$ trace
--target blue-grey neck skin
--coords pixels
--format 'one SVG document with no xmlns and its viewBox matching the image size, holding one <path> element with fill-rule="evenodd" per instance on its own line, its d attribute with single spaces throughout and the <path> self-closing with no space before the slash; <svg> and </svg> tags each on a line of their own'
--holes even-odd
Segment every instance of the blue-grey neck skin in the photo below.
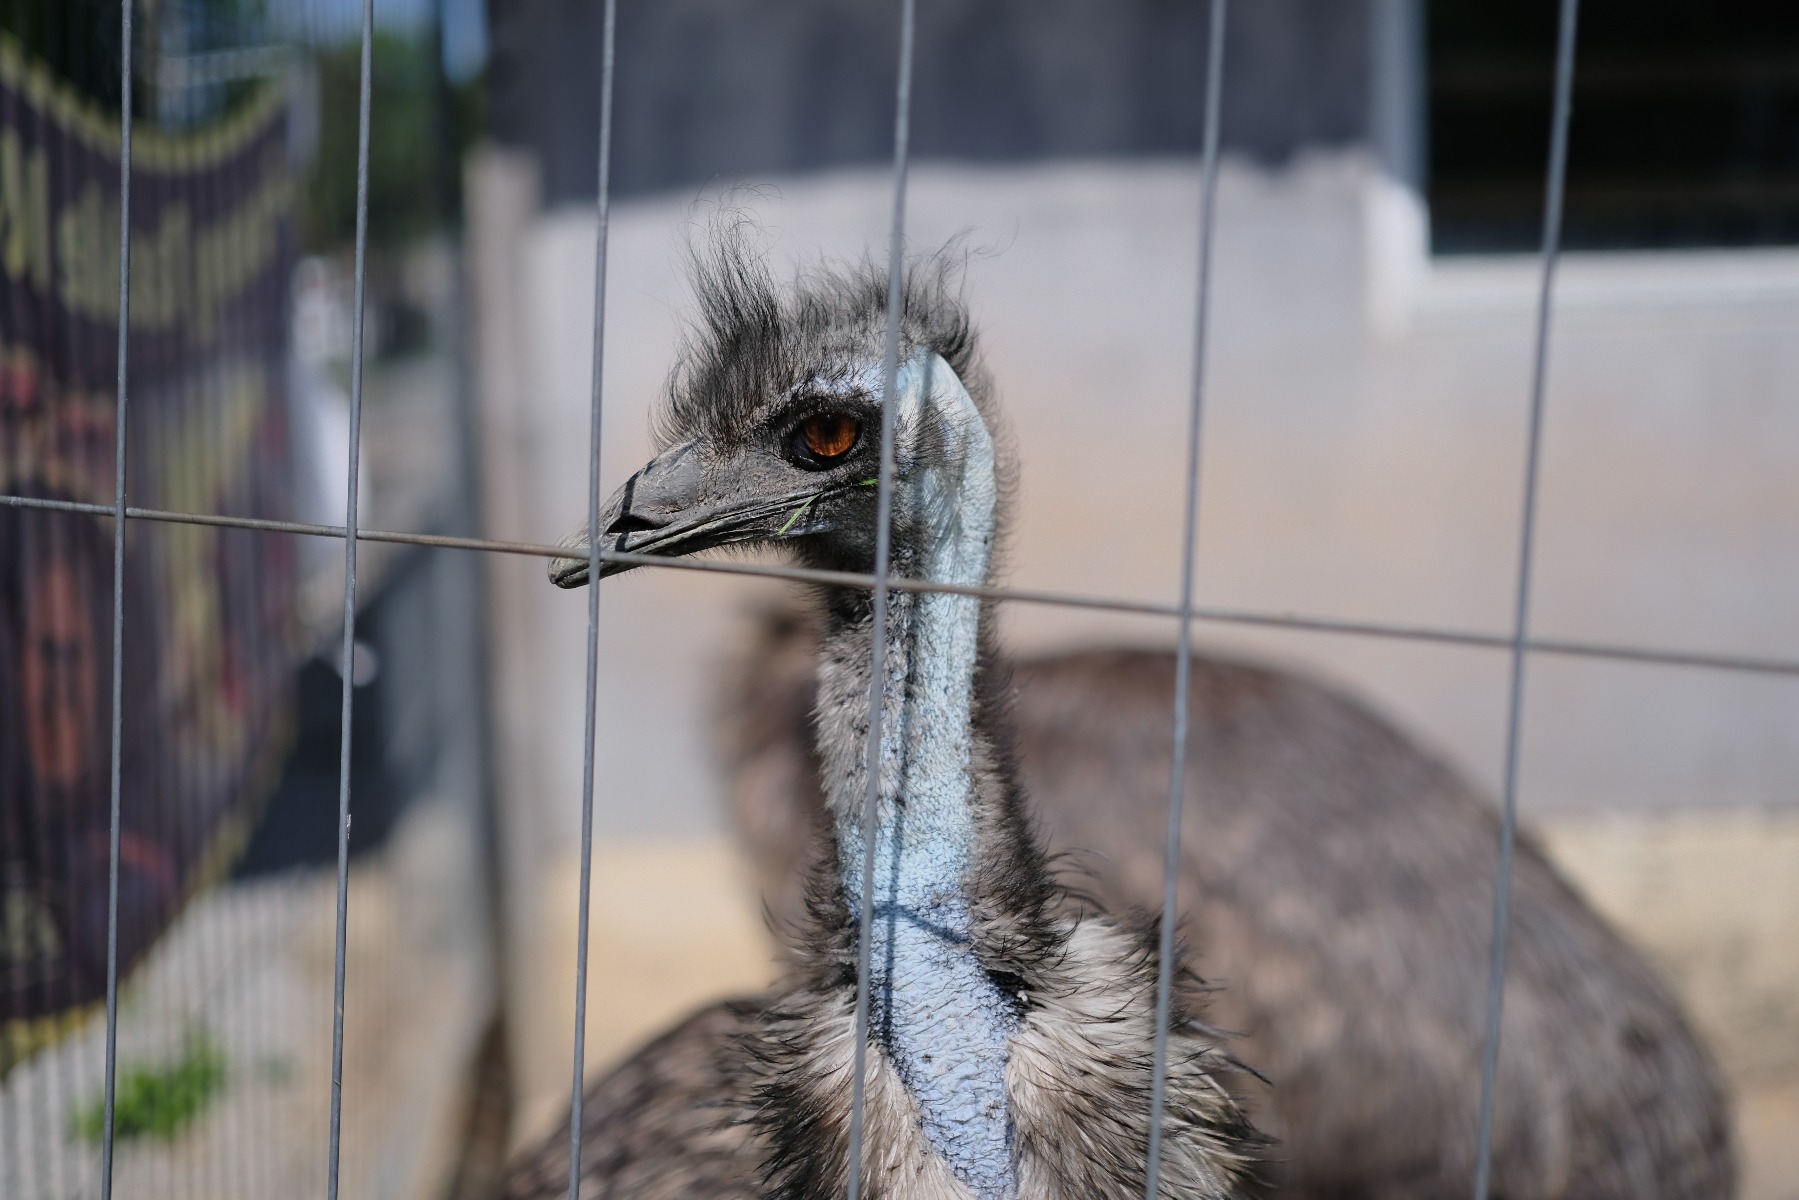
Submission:
<svg viewBox="0 0 1799 1200">
<path fill-rule="evenodd" d="M 1010 1036 L 1020 1024 L 1017 1004 L 985 971 L 972 946 L 972 907 L 966 882 L 975 837 L 972 708 L 981 605 L 973 596 L 895 593 L 890 611 L 883 692 L 883 739 L 871 958 L 872 1030 L 920 1108 L 925 1137 L 978 1200 L 1008 1200 L 1018 1192 L 1005 1081 Z M 940 356 L 920 353 L 903 364 L 899 376 L 898 447 L 926 444 L 950 449 L 945 462 L 911 470 L 898 450 L 896 508 L 928 531 L 917 568 L 930 581 L 969 585 L 985 583 L 993 549 L 997 488 L 994 440 L 960 379 Z M 830 772 L 843 888 L 853 911 L 862 893 L 862 802 L 866 782 L 858 753 L 853 770 Z"/>
</svg>

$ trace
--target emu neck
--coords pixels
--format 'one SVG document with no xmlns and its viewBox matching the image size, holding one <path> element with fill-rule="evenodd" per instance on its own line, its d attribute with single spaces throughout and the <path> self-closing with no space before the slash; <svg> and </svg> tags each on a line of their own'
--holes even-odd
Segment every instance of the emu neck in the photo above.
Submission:
<svg viewBox="0 0 1799 1200">
<path fill-rule="evenodd" d="M 979 656 L 981 605 L 974 597 L 941 593 L 893 593 L 890 598 L 882 690 L 881 773 L 876 832 L 876 904 L 938 904 L 949 898 L 962 898 L 976 832 L 973 757 L 977 734 L 974 723 L 973 682 Z M 840 775 L 831 795 L 846 897 L 863 895 L 863 818 L 867 785 L 860 740 L 857 771 Z M 978 585 L 985 577 L 985 553 L 976 569 L 957 571 L 954 553 L 940 554 L 919 577 L 935 582 Z M 866 737 L 866 682 L 860 694 L 844 697 L 855 713 L 843 713 Z M 867 622 L 844 639 L 867 660 L 872 630 Z"/>
<path fill-rule="evenodd" d="M 952 1171 L 979 1200 L 1006 1200 L 1018 1191 L 1004 1081 L 1009 1039 L 1020 1021 L 1016 1000 L 993 981 L 977 953 L 969 875 L 981 839 L 981 797 L 975 769 L 981 736 L 975 726 L 974 683 L 981 639 L 981 604 L 976 598 L 939 593 L 891 595 L 882 686 L 882 748 L 872 887 L 871 1034 L 918 1104 L 924 1134 Z M 992 442 L 958 381 L 953 390 L 967 407 L 956 464 L 922 474 L 900 501 L 910 510 L 906 528 L 924 531 L 906 557 L 909 569 L 936 583 L 977 584 L 986 581 L 994 535 L 995 485 Z M 872 626 L 866 616 L 835 631 L 821 678 L 820 744 L 837 749 L 837 768 L 829 771 L 844 903 L 854 920 L 863 892 L 866 715 Z"/>
</svg>

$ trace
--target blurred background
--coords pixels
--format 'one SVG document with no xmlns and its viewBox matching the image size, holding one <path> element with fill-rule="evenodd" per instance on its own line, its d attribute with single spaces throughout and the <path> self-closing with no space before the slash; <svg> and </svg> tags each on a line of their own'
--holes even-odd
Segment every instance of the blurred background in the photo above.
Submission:
<svg viewBox="0 0 1799 1200">
<path fill-rule="evenodd" d="M 1493 633 L 1510 626 L 1556 9 L 1550 0 L 1264 0 L 1232 6 L 1227 43 L 1198 589 L 1204 605 Z M 1541 497 L 1534 631 L 1539 636 L 1799 660 L 1799 10 L 1770 1 L 1583 3 Z M 128 529 L 121 944 L 119 1196 L 301 1195 L 322 1188 L 329 1081 L 342 543 L 138 521 Z M 548 1131 L 568 1099 L 581 763 L 584 597 L 550 589 L 538 559 L 365 543 L 359 571 L 344 1144 L 347 1197 L 480 1196 L 505 1152 Z M 1206 6 L 1165 0 L 924 0 L 919 8 L 909 240 L 921 252 L 963 239 L 969 292 L 1022 464 L 1009 583 L 1162 602 L 1177 595 L 1185 415 L 1191 380 Z M 600 33 L 598 0 L 377 0 L 361 524 L 374 528 L 554 542 L 585 513 Z M 177 510 L 340 524 L 346 483 L 359 3 L 351 0 L 143 0 L 136 13 L 131 502 Z M 1799 678 L 1537 656 L 1531 664 L 1520 802 L 1525 821 L 1581 890 L 1665 970 L 1732 1081 L 1751 1199 L 1799 1195 Z M 878 250 L 888 224 L 896 7 L 843 0 L 621 0 L 601 482 L 609 490 L 647 457 L 652 409 L 683 325 L 686 239 L 720 208 L 747 211 L 778 264 Z M 97 1195 L 104 975 L 110 522 L 0 506 L 0 1193 L 55 1198 Z M 589 1066 L 598 1070 L 690 1006 L 770 979 L 775 951 L 725 820 L 707 733 L 720 663 L 779 584 L 643 571 L 603 593 Z M 110 504 L 116 324 L 118 5 L 100 0 L 0 0 L 0 493 Z M 1497 794 L 1502 764 L 1507 660 L 1501 652 L 1205 624 L 1201 646 L 1289 666 L 1356 692 Z M 1167 620 L 1017 606 L 1001 615 L 1010 648 L 1173 643 Z"/>
</svg>

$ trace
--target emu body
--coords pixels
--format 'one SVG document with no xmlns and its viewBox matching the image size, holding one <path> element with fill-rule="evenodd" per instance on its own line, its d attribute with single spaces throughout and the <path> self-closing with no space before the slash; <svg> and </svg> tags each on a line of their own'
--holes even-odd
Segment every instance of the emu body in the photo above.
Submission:
<svg viewBox="0 0 1799 1200">
<path fill-rule="evenodd" d="M 988 606 L 965 595 L 893 593 L 880 687 L 872 687 L 873 606 L 863 590 L 820 591 L 812 710 L 824 824 L 793 872 L 807 882 L 790 931 L 791 969 L 770 994 L 708 1009 L 651 1045 L 594 1087 L 584 1111 L 583 1196 L 617 1198 L 839 1198 L 847 1188 L 863 855 L 862 819 L 871 693 L 883 707 L 875 829 L 865 1138 L 860 1180 L 869 1200 L 1123 1200 L 1145 1191 L 1156 962 L 1152 927 L 1130 914 L 1110 918 L 1053 880 L 1017 782 Z M 881 409 L 892 404 L 895 427 L 892 557 L 894 574 L 962 585 L 989 581 L 1008 471 L 966 313 L 933 263 L 905 280 L 900 375 L 890 398 L 880 384 L 887 279 L 870 268 L 818 272 L 784 295 L 728 237 L 697 279 L 704 320 L 669 388 L 663 451 L 609 500 L 601 525 L 608 547 L 671 556 L 727 545 L 784 544 L 805 565 L 864 573 L 872 567 Z M 1254 1194 L 1263 1143 L 1227 1087 L 1238 1069 L 1195 1016 L 1197 988 L 1186 988 L 1170 1024 L 1161 1190 L 1165 1197 L 1220 1200 Z M 518 1162 L 507 1189 L 513 1200 L 561 1195 L 570 1172 L 566 1131 Z M 586 582 L 585 528 L 550 574 L 563 587 Z"/>
<path fill-rule="evenodd" d="M 1292 674 L 1199 654 L 1193 664 L 1181 897 L 1199 968 L 1221 986 L 1207 1001 L 1214 1020 L 1241 1035 L 1240 1051 L 1273 1085 L 1253 1095 L 1255 1121 L 1278 1139 L 1274 1168 L 1282 1195 L 1411 1199 L 1462 1196 L 1471 1185 L 1496 831 L 1492 807 L 1455 773 L 1357 701 Z M 1518 845 L 1495 1144 L 1494 1195 L 1513 1200 L 1721 1200 L 1732 1193 L 1734 1171 L 1727 1108 L 1713 1062 L 1651 967 L 1596 916 L 1527 840 Z M 1053 855 L 1073 883 L 1113 909 L 1152 905 L 1161 894 L 1174 664 L 1169 652 L 1092 649 L 1014 663 L 1011 708 L 1020 773 Z M 821 802 L 808 728 L 815 632 L 803 613 L 767 612 L 737 663 L 716 726 L 731 807 L 777 921 L 791 921 L 801 901 L 793 869 L 816 843 Z"/>
</svg>

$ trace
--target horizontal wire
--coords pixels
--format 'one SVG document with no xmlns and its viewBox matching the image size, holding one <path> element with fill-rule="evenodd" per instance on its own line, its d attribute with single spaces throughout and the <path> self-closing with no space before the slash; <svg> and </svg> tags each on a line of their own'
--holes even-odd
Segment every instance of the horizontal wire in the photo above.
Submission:
<svg viewBox="0 0 1799 1200">
<path fill-rule="evenodd" d="M 1305 616 L 1196 605 L 1192 619 L 1213 623 L 1507 651 L 1514 645 L 1510 635 L 1378 622 Z M 1799 660 L 1603 643 L 1573 639 L 1532 637 L 1525 645 L 1529 653 L 1799 678 Z M 969 595 L 988 600 L 1179 619 L 1182 611 L 1175 603 L 997 586 L 945 584 L 891 576 L 889 586 L 898 590 Z M 790 566 L 664 557 L 602 548 L 600 560 L 619 565 L 771 579 L 836 587 L 871 589 L 875 583 L 873 575 Z M 550 544 L 357 528 L 358 541 L 455 549 L 543 558 L 580 557 L 580 549 Z M 344 538 L 344 526 L 178 512 L 127 506 L 128 519 L 323 537 Z M 0 494 L 0 506 L 72 512 L 112 517 L 112 505 Z"/>
</svg>

